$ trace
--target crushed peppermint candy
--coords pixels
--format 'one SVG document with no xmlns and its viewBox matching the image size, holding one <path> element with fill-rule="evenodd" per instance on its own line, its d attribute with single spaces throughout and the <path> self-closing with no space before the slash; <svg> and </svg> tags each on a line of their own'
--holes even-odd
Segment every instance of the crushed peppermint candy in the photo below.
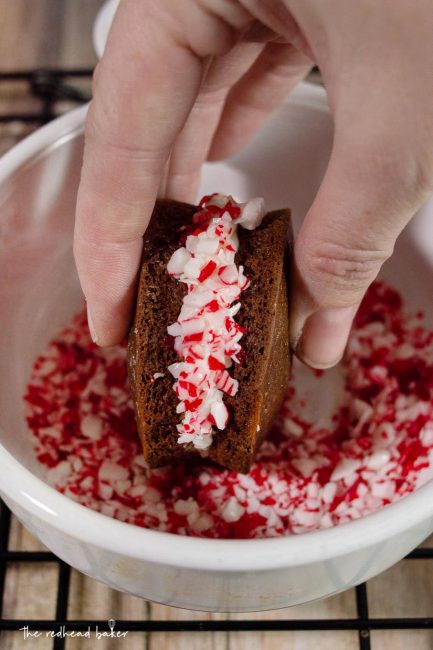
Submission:
<svg viewBox="0 0 433 650">
<path fill-rule="evenodd" d="M 235 265 L 235 256 L 239 246 L 237 231 L 238 224 L 251 231 L 260 224 L 265 212 L 264 199 L 253 199 L 245 204 L 239 204 L 230 196 L 212 194 L 203 198 L 199 204 L 199 208 L 193 216 L 193 225 L 181 227 L 181 241 L 185 244 L 175 251 L 168 262 L 167 269 L 170 276 L 187 285 L 187 289 L 177 321 L 167 327 L 167 333 L 174 338 L 174 348 L 181 360 L 170 365 L 168 369 L 175 379 L 173 387 L 179 400 L 176 412 L 182 415 L 182 421 L 177 425 L 179 445 L 191 443 L 199 450 L 206 450 L 211 444 L 215 429 L 224 430 L 229 420 L 229 413 L 223 399 L 224 393 L 233 397 L 238 392 L 238 381 L 229 374 L 228 369 L 235 363 L 243 363 L 243 349 L 239 341 L 246 332 L 234 319 L 241 306 L 239 300 L 241 293 L 251 284 L 244 274 L 244 267 Z"/>
<path fill-rule="evenodd" d="M 43 467 L 47 482 L 68 497 L 103 514 L 131 524 L 183 535 L 218 538 L 258 538 L 303 533 L 351 522 L 400 499 L 433 477 L 433 333 L 422 325 L 422 313 L 409 316 L 404 312 L 399 294 L 382 283 L 373 283 L 358 313 L 343 363 L 339 367 L 343 390 L 327 424 L 309 415 L 300 371 L 307 373 L 319 395 L 331 374 L 295 367 L 296 381 L 292 381 L 270 436 L 264 441 L 249 474 L 238 474 L 202 460 L 150 470 L 142 456 L 126 374 L 126 346 L 102 350 L 91 342 L 84 313 L 76 316 L 36 361 L 26 394 L 27 418 L 37 458 Z"/>
</svg>

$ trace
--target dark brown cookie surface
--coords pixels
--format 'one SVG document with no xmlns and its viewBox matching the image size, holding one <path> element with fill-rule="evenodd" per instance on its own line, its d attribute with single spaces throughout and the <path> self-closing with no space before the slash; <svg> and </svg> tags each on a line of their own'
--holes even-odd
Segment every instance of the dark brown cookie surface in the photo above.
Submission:
<svg viewBox="0 0 433 650">
<path fill-rule="evenodd" d="M 207 458 L 235 471 L 247 472 L 251 465 L 257 446 L 266 435 L 282 400 L 289 379 L 290 363 L 288 320 L 288 258 L 291 250 L 287 242 L 290 229 L 290 210 L 269 212 L 254 232 L 238 228 L 239 247 L 235 263 L 243 265 L 251 284 L 241 295 L 242 306 L 235 320 L 248 329 L 242 340 L 246 360 L 244 366 L 236 365 L 229 371 L 239 382 L 239 392 L 233 397 L 225 396 L 225 402 L 230 412 L 230 422 L 224 431 L 216 430 Z M 176 427 L 182 417 L 176 414 L 177 397 L 173 389 L 173 378 L 166 368 L 178 358 L 172 347 L 172 337 L 167 336 L 167 326 L 177 320 L 186 286 L 167 275 L 167 264 L 172 254 L 179 246 L 179 227 L 190 222 L 197 207 L 172 201 L 158 201 L 144 239 L 142 260 L 135 315 L 128 342 L 128 369 L 139 431 L 145 459 L 152 468 L 187 458 L 198 457 L 199 453 L 192 444 L 182 445 L 177 442 L 178 434 Z M 163 373 L 163 377 L 153 379 L 154 373 Z"/>
</svg>

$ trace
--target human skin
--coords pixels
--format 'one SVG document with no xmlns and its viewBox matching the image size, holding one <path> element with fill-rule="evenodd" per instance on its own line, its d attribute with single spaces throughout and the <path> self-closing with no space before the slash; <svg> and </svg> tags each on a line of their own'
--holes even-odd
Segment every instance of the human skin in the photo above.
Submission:
<svg viewBox="0 0 433 650">
<path fill-rule="evenodd" d="M 307 74 L 314 62 L 320 67 L 334 121 L 334 141 L 327 171 L 297 237 L 294 252 L 294 282 L 291 313 L 291 343 L 297 356 L 312 367 L 325 368 L 336 364 L 343 354 L 352 321 L 363 295 L 392 251 L 398 235 L 433 188 L 433 5 L 431 0 L 356 0 L 121 0 L 103 57 L 94 74 L 94 95 L 86 122 L 84 161 L 77 203 L 74 251 L 81 283 L 87 301 L 90 330 L 95 341 L 102 346 L 118 343 L 129 331 L 143 239 L 157 195 L 194 202 L 202 162 L 224 158 L 241 148 L 295 85 Z"/>
</svg>

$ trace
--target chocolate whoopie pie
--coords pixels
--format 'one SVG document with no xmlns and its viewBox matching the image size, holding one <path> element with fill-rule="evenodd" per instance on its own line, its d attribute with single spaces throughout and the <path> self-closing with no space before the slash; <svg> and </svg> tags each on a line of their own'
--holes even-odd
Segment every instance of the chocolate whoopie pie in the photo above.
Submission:
<svg viewBox="0 0 433 650">
<path fill-rule="evenodd" d="M 227 371 L 236 384 L 236 394 L 224 394 L 224 406 L 228 415 L 224 428 L 215 426 L 204 450 L 196 447 L 192 441 L 180 444 L 179 425 L 186 416 L 185 410 L 196 408 L 204 392 L 195 393 L 179 407 L 181 391 L 173 389 L 176 379 L 168 369 L 183 360 L 179 353 L 179 337 L 176 351 L 173 336 L 168 335 L 167 328 L 178 320 L 188 288 L 187 284 L 169 275 L 167 267 L 174 253 L 179 249 L 182 232 L 188 230 L 201 207 L 168 200 L 158 200 L 143 239 L 143 250 L 135 314 L 128 341 L 128 371 L 144 458 L 150 467 L 154 468 L 185 459 L 203 456 L 233 471 L 247 472 L 253 462 L 255 451 L 268 432 L 282 402 L 289 378 L 290 369 L 288 280 L 290 271 L 291 237 L 290 210 L 280 210 L 267 213 L 255 229 L 237 228 L 238 248 L 235 255 L 235 265 L 242 270 L 249 282 L 238 299 L 241 306 L 235 317 L 238 330 L 244 332 L 241 341 L 243 353 L 227 366 Z M 209 262 L 197 277 L 203 277 L 210 271 L 217 272 Z M 210 368 L 218 368 L 218 361 L 207 356 Z M 215 418 L 209 415 L 210 421 L 216 424 Z"/>
</svg>

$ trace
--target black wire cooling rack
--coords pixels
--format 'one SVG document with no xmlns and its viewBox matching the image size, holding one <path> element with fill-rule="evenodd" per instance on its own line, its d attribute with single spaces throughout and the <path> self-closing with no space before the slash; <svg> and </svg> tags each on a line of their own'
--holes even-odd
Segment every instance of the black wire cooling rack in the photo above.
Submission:
<svg viewBox="0 0 433 650">
<path fill-rule="evenodd" d="M 26 625 L 30 631 L 57 631 L 64 626 L 66 632 L 81 632 L 98 627 L 100 631 L 110 632 L 109 621 L 92 619 L 70 620 L 67 615 L 70 592 L 71 568 L 50 551 L 23 551 L 9 550 L 9 539 L 11 524 L 11 511 L 0 498 L 0 630 L 19 633 Z M 177 621 L 155 620 L 115 620 L 116 630 L 131 632 L 257 632 L 276 631 L 287 634 L 297 631 L 313 632 L 357 631 L 360 650 L 371 650 L 370 632 L 376 630 L 424 630 L 433 629 L 433 617 L 404 617 L 382 618 L 370 617 L 366 583 L 355 587 L 357 617 L 351 618 L 316 619 L 240 620 L 181 620 Z M 0 73 L 0 82 L 25 83 L 32 96 L 40 99 L 38 111 L 33 112 L 0 114 L 0 124 L 13 123 L 22 123 L 36 128 L 57 116 L 59 102 L 64 100 L 75 103 L 83 103 L 90 99 L 87 92 L 73 85 L 74 80 L 91 78 L 91 69 L 40 69 L 27 71 Z M 7 572 L 9 567 L 18 562 L 27 564 L 52 563 L 58 565 L 58 576 L 55 615 L 54 619 L 3 619 L 3 606 Z M 431 560 L 433 570 L 433 548 L 418 548 L 406 557 L 411 560 Z M 53 639 L 52 650 L 64 650 L 67 638 L 64 634 Z"/>
</svg>

